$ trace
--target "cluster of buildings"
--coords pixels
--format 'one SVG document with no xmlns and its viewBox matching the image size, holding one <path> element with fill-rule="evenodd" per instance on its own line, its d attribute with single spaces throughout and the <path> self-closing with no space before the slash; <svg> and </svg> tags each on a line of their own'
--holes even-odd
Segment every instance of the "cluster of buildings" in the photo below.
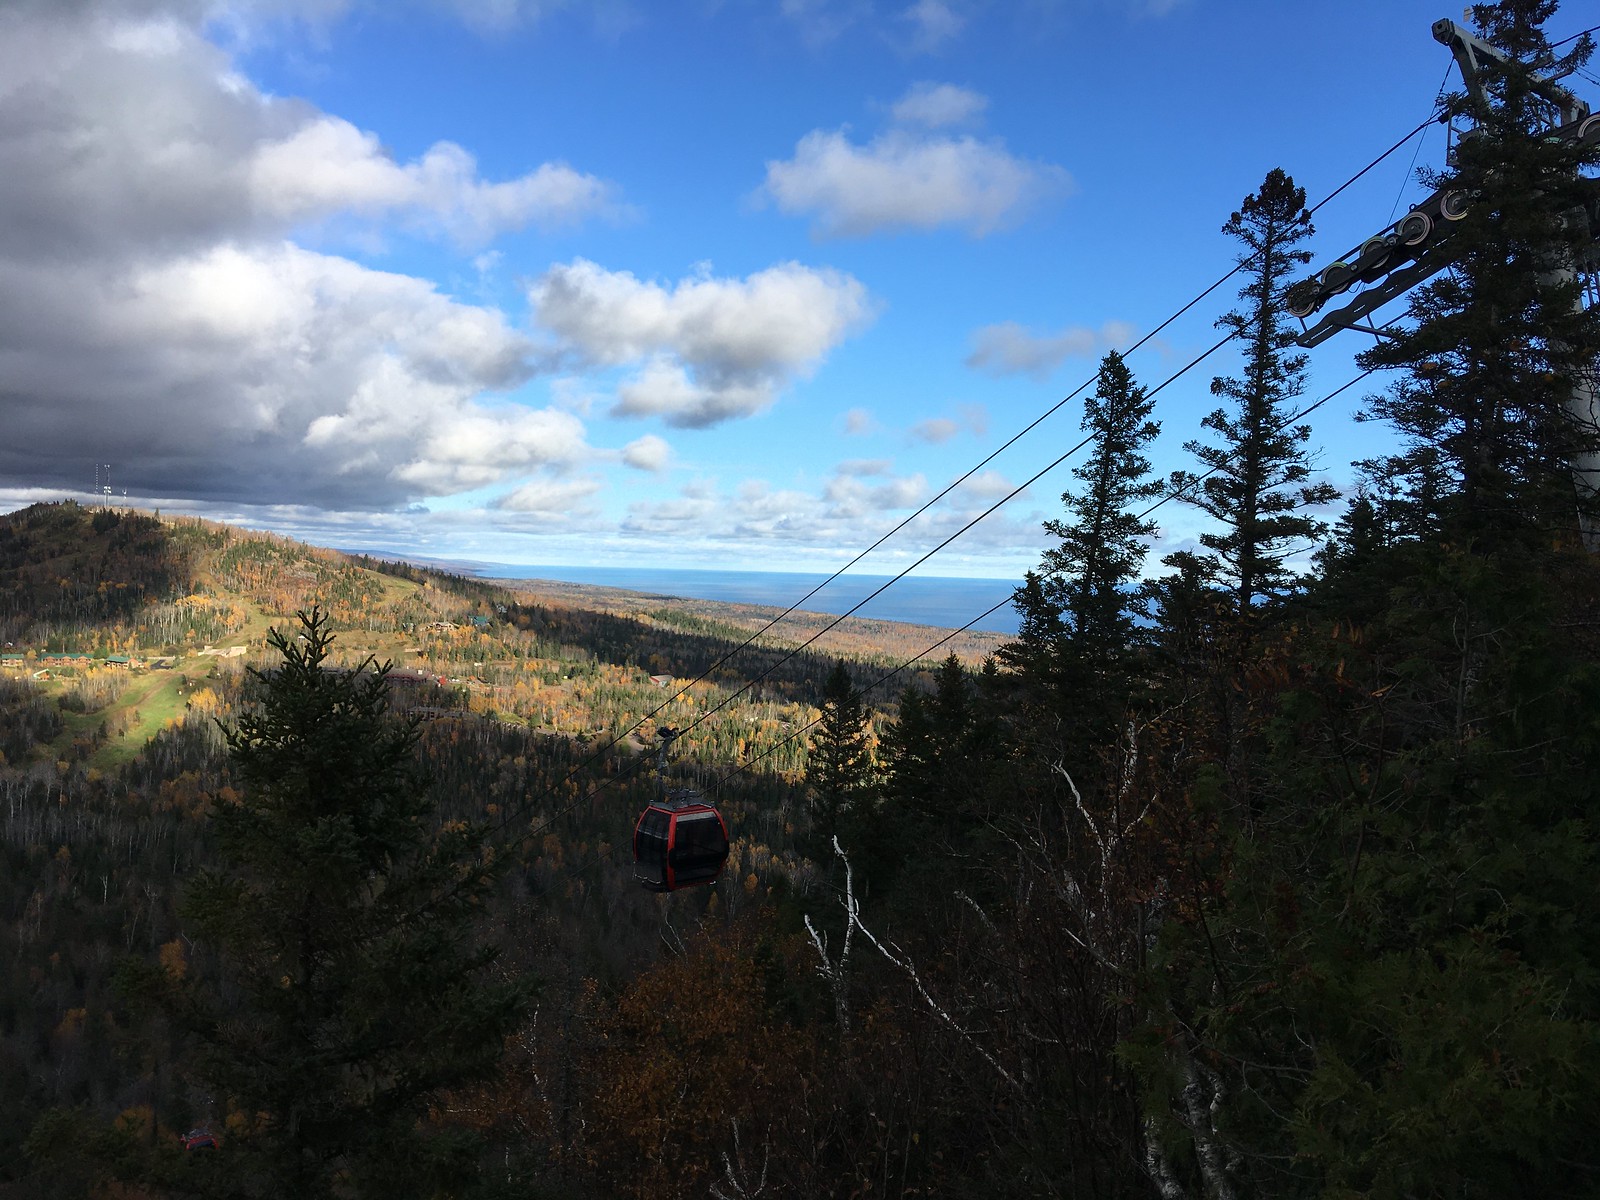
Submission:
<svg viewBox="0 0 1600 1200">
<path fill-rule="evenodd" d="M 30 676 L 37 679 L 49 678 L 52 672 L 65 670 L 80 671 L 101 667 L 123 668 L 170 669 L 176 665 L 178 657 L 169 655 L 139 656 L 125 654 L 97 655 L 81 652 L 20 651 L 8 649 L 0 653 L 0 673 Z M 242 655 L 247 648 L 236 647 L 223 650 L 201 652 L 227 657 Z"/>
</svg>

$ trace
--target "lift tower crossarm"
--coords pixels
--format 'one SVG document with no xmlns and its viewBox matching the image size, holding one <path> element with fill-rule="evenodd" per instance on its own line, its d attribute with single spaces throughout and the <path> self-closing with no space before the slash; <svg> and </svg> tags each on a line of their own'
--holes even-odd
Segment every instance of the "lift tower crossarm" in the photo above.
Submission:
<svg viewBox="0 0 1600 1200">
<path fill-rule="evenodd" d="M 1454 255 L 1453 232 L 1479 198 L 1472 186 L 1449 180 L 1404 217 L 1323 270 L 1287 289 L 1284 300 L 1287 311 L 1304 322 L 1334 298 L 1361 284 L 1371 285 L 1324 315 L 1295 339 L 1302 346 L 1316 346 L 1342 328 L 1384 335 L 1371 321 L 1372 312 L 1450 264 Z M 1591 115 L 1590 105 L 1556 82 L 1582 64 L 1586 43 L 1563 58 L 1543 65 L 1542 75 L 1449 20 L 1441 19 L 1431 26 L 1434 39 L 1451 50 L 1471 104 L 1465 115 L 1481 120 L 1494 104 L 1485 76 L 1524 71 L 1523 84 L 1550 109 L 1539 115 L 1544 141 L 1572 141 L 1584 146 L 1600 142 L 1600 116 Z M 1600 190 L 1591 178 L 1588 197 L 1561 217 L 1575 245 L 1557 255 L 1540 277 L 1546 285 L 1569 284 L 1592 270 L 1600 259 Z M 1578 523 L 1585 546 L 1600 554 L 1600 524 L 1589 515 L 1585 505 L 1600 493 L 1600 452 L 1590 449 L 1575 455 L 1570 463 L 1579 500 Z M 1565 407 L 1574 426 L 1600 437 L 1600 402 L 1592 372 L 1581 372 L 1571 381 Z M 1590 274 L 1573 302 L 1578 311 L 1600 301 Z"/>
<path fill-rule="evenodd" d="M 1440 189 L 1413 207 L 1406 216 L 1363 241 L 1329 266 L 1290 288 L 1285 298 L 1287 310 L 1302 321 L 1303 331 L 1295 340 L 1303 347 L 1315 347 L 1342 329 L 1370 329 L 1358 323 L 1378 309 L 1447 266 L 1451 260 L 1450 239 L 1476 197 L 1464 191 Z M 1544 136 L 1590 144 L 1600 141 L 1600 117 L 1592 116 L 1590 104 L 1556 82 L 1572 72 L 1577 62 L 1576 52 L 1552 63 L 1542 74 L 1529 73 L 1528 86 L 1550 109 Z M 1480 115 L 1491 103 L 1486 77 L 1493 67 L 1523 69 L 1521 63 L 1447 18 L 1431 25 L 1434 39 L 1451 50 L 1469 99 Z M 1591 234 L 1575 254 L 1573 267 L 1591 273 L 1600 259 L 1600 241 Z M 1600 231 L 1600 194 L 1589 199 L 1586 212 L 1574 212 L 1571 218 Z M 1304 323 L 1341 296 L 1344 300 L 1310 325 Z"/>
<path fill-rule="evenodd" d="M 1305 329 L 1295 340 L 1301 347 L 1315 347 L 1342 329 L 1361 328 L 1355 323 L 1448 265 L 1450 258 L 1449 242 L 1458 221 L 1465 216 L 1474 199 L 1464 191 L 1447 189 L 1435 190 L 1404 217 L 1362 242 L 1324 269 L 1290 287 L 1285 298 L 1289 313 L 1304 323 L 1336 298 L 1348 294 L 1359 284 L 1368 284 Z M 1559 125 L 1546 136 L 1593 144 L 1600 141 L 1600 116 L 1587 116 Z M 1593 270 L 1600 254 L 1600 240 L 1591 239 L 1578 251 L 1576 265 L 1587 271 Z M 1572 214 L 1572 219 L 1586 221 L 1590 229 L 1600 230 L 1600 197 L 1599 193 L 1588 202 L 1588 212 Z"/>
<path fill-rule="evenodd" d="M 1503 66 L 1513 62 L 1503 52 L 1448 19 L 1440 19 L 1433 24 L 1432 33 L 1436 41 L 1451 49 L 1469 96 L 1479 105 L 1487 105 L 1489 101 L 1482 84 L 1482 60 L 1488 60 Z M 1532 90 L 1559 111 L 1558 124 L 1564 125 L 1582 120 L 1590 115 L 1590 105 L 1554 81 L 1571 73 L 1572 67 L 1568 65 L 1542 77 L 1535 77 L 1529 82 Z"/>
</svg>

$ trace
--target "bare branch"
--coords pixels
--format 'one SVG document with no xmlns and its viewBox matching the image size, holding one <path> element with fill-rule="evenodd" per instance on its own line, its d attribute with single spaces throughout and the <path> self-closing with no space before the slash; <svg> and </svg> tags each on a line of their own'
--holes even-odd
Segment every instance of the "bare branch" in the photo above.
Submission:
<svg viewBox="0 0 1600 1200">
<path fill-rule="evenodd" d="M 734 1142 L 734 1150 L 731 1156 L 725 1151 L 721 1156 L 725 1173 L 728 1190 L 724 1190 L 720 1183 L 712 1183 L 709 1190 L 713 1200 L 757 1200 L 765 1193 L 770 1161 L 771 1146 L 770 1127 L 763 1143 L 762 1163 L 759 1178 L 752 1186 L 748 1169 L 744 1166 L 742 1147 L 737 1118 L 730 1118 Z"/>
<path fill-rule="evenodd" d="M 851 952 L 854 924 L 849 915 L 855 911 L 856 903 L 853 893 L 853 872 L 848 858 L 835 835 L 832 841 L 835 852 L 843 862 L 845 874 L 844 906 L 847 917 L 839 959 L 835 962 L 828 959 L 828 939 L 816 929 L 808 913 L 804 918 L 805 927 L 819 956 L 818 974 L 828 983 L 834 999 L 837 1023 L 841 1034 L 849 1034 L 851 1022 L 848 992 L 848 960 Z"/>
</svg>

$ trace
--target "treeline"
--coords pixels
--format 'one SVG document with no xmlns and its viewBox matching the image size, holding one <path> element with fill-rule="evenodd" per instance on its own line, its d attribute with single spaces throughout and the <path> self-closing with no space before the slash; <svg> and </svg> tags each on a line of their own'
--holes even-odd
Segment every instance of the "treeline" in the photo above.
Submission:
<svg viewBox="0 0 1600 1200">
<path fill-rule="evenodd" d="M 835 659 L 814 649 L 800 650 L 762 640 L 746 646 L 752 635 L 722 623 L 704 621 L 674 612 L 669 619 L 658 612 L 650 620 L 573 607 L 536 604 L 510 605 L 504 619 L 516 628 L 534 635 L 541 643 L 582 648 L 581 653 L 602 661 L 635 666 L 648 674 L 668 674 L 678 684 L 703 677 L 716 684 L 740 687 L 749 682 L 760 696 L 815 703 L 820 697 L 820 685 Z M 886 660 L 886 656 L 874 662 L 856 660 L 862 676 Z"/>
</svg>

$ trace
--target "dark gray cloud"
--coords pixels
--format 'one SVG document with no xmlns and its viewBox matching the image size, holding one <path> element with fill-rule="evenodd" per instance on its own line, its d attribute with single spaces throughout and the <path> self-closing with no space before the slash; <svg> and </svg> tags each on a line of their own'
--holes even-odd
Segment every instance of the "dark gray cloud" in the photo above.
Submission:
<svg viewBox="0 0 1600 1200">
<path fill-rule="evenodd" d="M 96 462 L 116 462 L 118 483 L 136 494 L 246 502 L 382 508 L 479 487 L 580 460 L 587 454 L 582 423 L 570 413 L 494 401 L 532 375 L 534 345 L 497 311 L 444 297 L 431 283 L 295 245 L 294 230 L 335 216 L 474 244 L 507 229 L 568 223 L 617 211 L 610 185 L 555 162 L 501 183 L 482 180 L 467 150 L 441 142 L 410 163 L 385 155 L 376 136 L 311 106 L 264 96 L 204 34 L 206 19 L 273 7 L 141 0 L 25 0 L 0 6 L 0 399 L 7 430 L 0 442 L 0 485 L 82 489 Z M 275 5 L 290 15 L 316 16 L 314 0 Z"/>
</svg>

